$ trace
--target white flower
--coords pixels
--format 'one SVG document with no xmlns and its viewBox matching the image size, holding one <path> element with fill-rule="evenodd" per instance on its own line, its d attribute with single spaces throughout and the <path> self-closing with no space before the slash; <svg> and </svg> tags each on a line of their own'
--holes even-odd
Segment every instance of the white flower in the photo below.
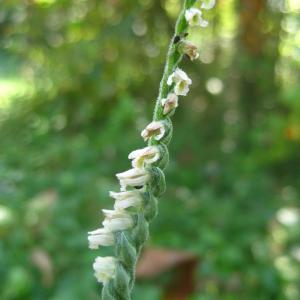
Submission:
<svg viewBox="0 0 300 300">
<path fill-rule="evenodd" d="M 123 210 L 109 210 L 103 209 L 103 214 L 104 212 L 105 217 L 104 221 L 102 223 L 105 229 L 112 232 L 117 231 L 125 230 L 133 226 L 133 221 L 130 215 L 130 214 Z"/>
<path fill-rule="evenodd" d="M 140 192 L 136 190 L 134 190 L 130 191 L 120 192 L 118 193 L 110 191 L 109 193 L 110 197 L 114 198 L 115 200 L 114 209 L 116 210 L 120 210 L 125 209 L 131 207 L 136 207 L 140 206 L 142 202 L 142 198 Z"/>
<path fill-rule="evenodd" d="M 97 279 L 98 282 L 103 283 L 107 282 L 109 280 L 115 276 L 116 264 L 116 258 L 112 257 L 97 257 L 93 265 L 93 268 L 95 272 L 94 274 Z"/>
<path fill-rule="evenodd" d="M 167 98 L 163 99 L 161 99 L 161 103 L 164 109 L 163 110 L 163 114 L 167 114 L 168 113 L 174 109 L 178 106 L 178 97 L 175 93 L 171 93 L 169 94 L 168 94 Z"/>
<path fill-rule="evenodd" d="M 142 168 L 146 165 L 144 164 L 150 164 L 158 160 L 160 155 L 158 147 L 154 146 L 149 146 L 142 149 L 139 149 L 131 152 L 128 157 L 130 159 L 132 159 L 132 166 L 135 168 Z"/>
<path fill-rule="evenodd" d="M 204 9 L 208 10 L 213 8 L 215 6 L 216 2 L 216 0 L 202 0 L 202 3 L 201 8 Z"/>
<path fill-rule="evenodd" d="M 106 230 L 108 229 L 102 228 L 100 228 L 93 231 L 88 232 L 89 236 L 88 235 L 89 247 L 91 249 L 98 249 L 100 245 L 101 246 L 110 246 L 114 244 L 114 236 L 111 231 Z"/>
<path fill-rule="evenodd" d="M 142 186 L 143 186 L 149 181 L 150 177 L 149 172 L 144 169 L 143 169 L 134 168 L 124 172 L 116 174 L 116 175 L 120 182 L 121 187 L 121 191 L 125 191 L 127 186 L 137 187 Z"/>
<path fill-rule="evenodd" d="M 182 50 L 183 53 L 186 54 L 193 62 L 193 60 L 198 58 L 199 56 L 199 54 L 198 49 L 196 45 L 189 41 L 183 41 L 180 46 Z"/>
<path fill-rule="evenodd" d="M 162 121 L 154 121 L 147 125 L 147 127 L 142 131 L 141 135 L 146 142 L 149 138 L 154 137 L 156 141 L 157 140 L 159 141 L 165 134 L 165 127 Z"/>
<path fill-rule="evenodd" d="M 190 26 L 195 27 L 193 26 L 207 27 L 208 23 L 207 21 L 202 18 L 202 13 L 199 9 L 193 8 L 189 8 L 191 9 L 186 10 L 185 15 L 186 20 Z"/>
<path fill-rule="evenodd" d="M 174 90 L 176 95 L 179 95 L 186 96 L 189 91 L 189 85 L 193 84 L 192 83 L 192 81 L 187 75 L 184 71 L 179 68 L 177 68 L 169 77 L 166 84 L 171 85 L 175 82 L 175 86 Z"/>
</svg>

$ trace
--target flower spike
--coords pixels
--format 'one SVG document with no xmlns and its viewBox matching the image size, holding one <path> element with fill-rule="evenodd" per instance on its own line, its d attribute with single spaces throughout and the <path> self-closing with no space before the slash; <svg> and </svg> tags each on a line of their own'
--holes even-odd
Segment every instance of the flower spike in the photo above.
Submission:
<svg viewBox="0 0 300 300">
<path fill-rule="evenodd" d="M 169 158 L 168 145 L 172 136 L 173 127 L 171 118 L 178 106 L 179 96 L 187 96 L 192 81 L 189 77 L 178 65 L 186 54 L 193 62 L 199 55 L 197 47 L 191 42 L 186 40 L 190 27 L 206 27 L 209 23 L 202 18 L 202 11 L 194 7 L 196 0 L 185 0 L 177 21 L 174 36 L 171 40 L 165 68 L 152 120 L 140 134 L 143 138 L 147 145 L 130 153 L 128 157 L 132 162 L 132 168 L 124 172 L 116 174 L 120 184 L 120 191 L 116 192 L 110 191 L 108 195 L 114 199 L 114 210 L 102 209 L 105 217 L 102 223 L 103 227 L 88 233 L 88 240 L 90 249 L 97 249 L 101 246 L 112 246 L 115 256 L 97 257 L 93 265 L 97 281 L 103 284 L 101 300 L 131 300 L 131 294 L 135 280 L 135 268 L 139 254 L 149 235 L 149 225 L 152 219 L 157 215 L 158 199 L 164 192 L 166 187 L 165 176 L 163 171 L 168 163 Z M 215 4 L 215 0 L 201 0 L 201 9 L 211 9 Z"/>
</svg>

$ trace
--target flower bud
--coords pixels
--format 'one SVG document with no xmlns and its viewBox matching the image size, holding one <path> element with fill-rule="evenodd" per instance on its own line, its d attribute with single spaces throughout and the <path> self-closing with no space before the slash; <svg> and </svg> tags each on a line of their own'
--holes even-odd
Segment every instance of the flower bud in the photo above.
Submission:
<svg viewBox="0 0 300 300">
<path fill-rule="evenodd" d="M 196 45 L 189 41 L 183 40 L 180 44 L 179 48 L 181 52 L 185 54 L 193 61 L 193 60 L 198 58 L 199 56 L 198 49 Z"/>
<path fill-rule="evenodd" d="M 178 105 L 178 96 L 174 93 L 169 93 L 166 99 L 161 99 L 161 104 L 163 107 L 163 114 L 165 115 L 174 110 Z"/>
</svg>

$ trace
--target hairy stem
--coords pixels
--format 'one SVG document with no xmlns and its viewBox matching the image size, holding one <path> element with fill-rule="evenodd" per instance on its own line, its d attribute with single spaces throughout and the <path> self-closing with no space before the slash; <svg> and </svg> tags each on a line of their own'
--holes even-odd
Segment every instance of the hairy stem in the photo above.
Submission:
<svg viewBox="0 0 300 300">
<path fill-rule="evenodd" d="M 167 84 L 167 80 L 169 76 L 176 68 L 180 62 L 183 55 L 179 52 L 178 47 L 178 41 L 176 44 L 176 38 L 183 38 L 186 33 L 187 28 L 188 30 L 188 25 L 185 18 L 185 10 L 190 8 L 198 0 L 185 0 L 183 7 L 177 19 L 175 27 L 175 32 L 173 37 L 170 42 L 165 65 L 162 79 L 160 83 L 159 94 L 156 102 L 153 116 L 153 120 L 159 120 L 165 117 L 162 113 L 163 109 L 161 105 L 161 99 L 165 98 L 170 90 L 170 88 Z M 152 140 L 148 143 L 151 144 Z"/>
</svg>

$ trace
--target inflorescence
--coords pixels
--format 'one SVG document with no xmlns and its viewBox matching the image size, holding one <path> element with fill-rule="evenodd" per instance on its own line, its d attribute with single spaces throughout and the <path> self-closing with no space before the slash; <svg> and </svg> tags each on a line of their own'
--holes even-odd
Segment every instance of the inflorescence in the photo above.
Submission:
<svg viewBox="0 0 300 300">
<path fill-rule="evenodd" d="M 165 182 L 163 170 L 168 162 L 168 151 L 167 147 L 172 135 L 172 128 L 171 117 L 178 106 L 178 96 L 187 96 L 192 81 L 188 76 L 178 65 L 184 55 L 188 56 L 192 60 L 198 59 L 199 55 L 196 45 L 186 39 L 189 28 L 197 26 L 205 27 L 209 24 L 203 17 L 202 10 L 211 9 L 215 4 L 215 0 L 201 0 L 200 10 L 194 6 L 196 0 L 186 0 L 177 21 L 175 32 L 169 50 L 166 64 L 154 113 L 153 120 L 141 133 L 142 138 L 149 143 L 147 147 L 130 152 L 128 157 L 132 162 L 132 168 L 124 172 L 116 174 L 120 184 L 120 192 L 109 192 L 110 197 L 115 201 L 113 210 L 103 209 L 104 216 L 103 227 L 88 233 L 89 248 L 97 249 L 101 246 L 113 247 L 115 256 L 97 257 L 93 265 L 97 281 L 103 283 L 102 296 L 103 300 L 111 299 L 130 300 L 130 295 L 134 284 L 136 263 L 142 247 L 148 237 L 148 223 L 157 215 L 157 199 L 165 190 Z"/>
</svg>

